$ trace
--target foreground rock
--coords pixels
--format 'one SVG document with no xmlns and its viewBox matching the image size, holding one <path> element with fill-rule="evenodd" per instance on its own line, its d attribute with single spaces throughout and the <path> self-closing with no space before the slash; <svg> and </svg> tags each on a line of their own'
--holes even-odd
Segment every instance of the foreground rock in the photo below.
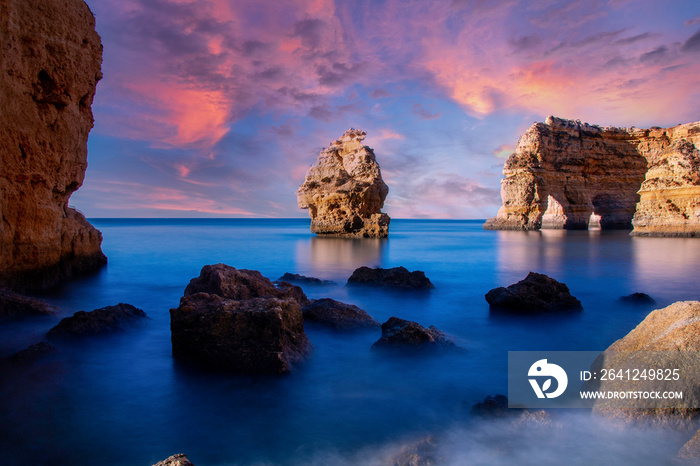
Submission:
<svg viewBox="0 0 700 466">
<path fill-rule="evenodd" d="M 286 273 L 278 279 L 278 281 L 287 282 L 308 284 L 309 285 L 337 285 L 337 283 L 333 281 L 329 280 L 325 280 L 313 277 L 309 277 L 298 274 Z"/>
<path fill-rule="evenodd" d="M 58 309 L 44 301 L 38 299 L 27 297 L 11 291 L 0 289 L 0 318 L 13 318 L 36 315 L 52 315 L 58 313 Z"/>
<path fill-rule="evenodd" d="M 54 327 L 48 333 L 48 337 L 81 336 L 85 336 L 101 334 L 122 330 L 134 325 L 147 317 L 144 311 L 129 304 L 121 303 L 114 306 L 109 306 L 91 311 L 92 312 L 79 311 L 70 317 L 64 318 Z"/>
<path fill-rule="evenodd" d="M 514 152 L 505 162 L 501 184 L 502 205 L 496 217 L 487 220 L 483 228 L 524 230 L 553 229 L 592 229 L 635 228 L 632 234 L 652 236 L 700 236 L 700 156 L 698 150 L 700 139 L 700 121 L 669 128 L 653 128 L 649 129 L 602 127 L 549 116 L 545 122 L 533 124 L 520 139 Z"/>
<path fill-rule="evenodd" d="M 326 235 L 360 237 L 387 237 L 390 219 L 388 215 L 381 212 L 389 188 L 382 179 L 380 169 L 372 149 L 362 144 L 367 132 L 351 129 L 319 154 L 317 162 L 308 170 L 305 180 L 296 192 L 299 208 L 308 209 L 311 219 L 311 231 L 319 235 Z"/>
<path fill-rule="evenodd" d="M 671 369 L 675 367 L 680 369 L 679 380 L 675 380 L 671 377 L 652 384 L 650 389 L 656 391 L 683 391 L 683 400 L 672 400 L 673 409 L 669 409 L 667 400 L 625 400 L 624 403 L 612 400 L 597 400 L 593 409 L 596 414 L 630 423 L 689 428 L 700 418 L 700 359 L 697 354 L 700 349 L 700 302 L 696 301 L 676 302 L 665 308 L 653 311 L 633 330 L 624 337 L 611 345 L 595 362 L 592 369 L 594 371 L 601 367 L 612 367 L 622 371 L 648 368 Z M 596 390 L 611 391 L 640 390 L 640 384 L 622 379 L 612 381 L 608 380 L 591 383 Z"/>
<path fill-rule="evenodd" d="M 562 311 L 579 311 L 583 309 L 580 301 L 571 295 L 567 286 L 543 274 L 530 272 L 526 278 L 506 288 L 501 287 L 490 290 L 485 296 L 491 310 L 526 314 Z"/>
<path fill-rule="evenodd" d="M 94 17 L 83 0 L 47 0 L 37 1 L 9 0 L 0 8 L 0 42 L 3 48 L 0 64 L 0 142 L 0 210 L 3 220 L 0 230 L 0 284 L 19 290 L 29 291 L 48 288 L 69 277 L 95 270 L 107 262 L 101 250 L 102 235 L 84 219 L 83 215 L 68 206 L 69 198 L 82 184 L 87 164 L 87 139 L 94 122 L 91 107 L 97 82 L 101 77 L 102 44 L 95 30 Z"/>
<path fill-rule="evenodd" d="M 199 277 L 194 278 L 186 288 L 178 308 L 171 309 L 171 336 L 173 356 L 177 359 L 227 371 L 247 373 L 269 373 L 278 374 L 291 371 L 294 365 L 304 360 L 310 353 L 312 348 L 304 331 L 301 306 L 310 303 L 300 288 L 284 283 L 279 288 L 257 271 L 234 268 L 223 264 L 203 266 Z"/>
<path fill-rule="evenodd" d="M 152 466 L 194 466 L 194 464 L 187 459 L 186 455 L 182 454 L 177 454 L 157 463 Z"/>
<path fill-rule="evenodd" d="M 629 295 L 620 297 L 620 301 L 626 304 L 637 305 L 652 305 L 657 303 L 652 297 L 647 294 L 643 293 L 636 292 Z"/>
<path fill-rule="evenodd" d="M 402 319 L 396 317 L 392 317 L 381 325 L 382 335 L 380 339 L 373 344 L 372 349 L 454 349 L 458 347 L 451 340 L 447 339 L 444 333 L 433 326 L 426 328 L 415 322 Z"/>
<path fill-rule="evenodd" d="M 416 441 L 405 446 L 386 462 L 388 466 L 430 466 L 446 464 L 446 459 L 439 454 L 438 442 L 434 436 L 428 436 L 423 439 Z"/>
<path fill-rule="evenodd" d="M 44 342 L 39 342 L 41 343 L 34 344 L 10 356 L 9 361 L 13 363 L 23 364 L 27 364 L 35 362 L 44 357 L 56 351 L 56 347 L 50 343 Z"/>
<path fill-rule="evenodd" d="M 700 464 L 700 430 L 695 433 L 695 434 L 689 441 L 685 443 L 678 453 L 676 457 L 680 464 L 695 465 Z"/>
<path fill-rule="evenodd" d="M 517 428 L 521 428 L 525 427 L 529 428 L 546 426 L 552 424 L 552 420 L 549 414 L 543 410 L 534 411 L 523 407 L 508 408 L 508 398 L 504 395 L 487 396 L 484 400 L 473 405 L 470 413 L 481 418 L 494 420 L 499 419 L 512 419 L 511 426 Z"/>
<path fill-rule="evenodd" d="M 354 305 L 344 303 L 328 298 L 313 300 L 309 305 L 305 306 L 302 310 L 305 321 L 309 321 L 328 326 L 334 329 L 343 331 L 348 330 L 355 330 L 380 327 L 380 323 L 374 319 L 364 310 Z"/>
<path fill-rule="evenodd" d="M 435 287 L 422 271 L 415 271 L 411 272 L 403 267 L 397 267 L 385 269 L 381 268 L 371 268 L 363 266 L 355 270 L 347 282 L 347 285 L 365 285 L 390 288 L 410 290 L 427 290 L 432 289 Z"/>
</svg>

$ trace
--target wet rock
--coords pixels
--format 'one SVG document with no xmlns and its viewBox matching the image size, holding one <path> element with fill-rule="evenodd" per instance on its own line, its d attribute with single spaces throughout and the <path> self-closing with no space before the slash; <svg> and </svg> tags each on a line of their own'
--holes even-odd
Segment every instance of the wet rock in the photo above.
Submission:
<svg viewBox="0 0 700 466">
<path fill-rule="evenodd" d="M 355 270 L 347 282 L 347 285 L 362 285 L 391 288 L 409 290 L 427 290 L 432 289 L 435 287 L 422 271 L 409 271 L 405 268 L 401 266 L 387 269 L 379 268 L 371 268 L 364 266 Z"/>
<path fill-rule="evenodd" d="M 543 274 L 530 272 L 525 279 L 507 287 L 501 287 L 490 290 L 484 297 L 489 304 L 492 311 L 504 311 L 514 313 L 528 314 L 561 311 L 583 311 L 580 301 L 571 295 L 567 286 Z"/>
<path fill-rule="evenodd" d="M 325 280 L 313 277 L 309 277 L 298 274 L 286 273 L 277 280 L 283 282 L 291 282 L 307 284 L 312 285 L 337 285 L 337 283 L 333 281 L 329 280 Z"/>
<path fill-rule="evenodd" d="M 644 293 L 636 292 L 629 295 L 620 297 L 620 301 L 626 304 L 639 305 L 652 305 L 657 303 L 652 297 Z"/>
<path fill-rule="evenodd" d="M 458 347 L 451 340 L 447 339 L 444 333 L 433 326 L 426 328 L 415 322 L 402 319 L 396 317 L 392 317 L 381 325 L 382 333 L 382 337 L 372 345 L 373 349 L 439 349 L 454 349 Z"/>
<path fill-rule="evenodd" d="M 294 365 L 304 360 L 311 352 L 312 348 L 304 331 L 301 306 L 310 303 L 300 288 L 286 283 L 280 284 L 279 288 L 257 271 L 234 268 L 223 264 L 204 266 L 199 277 L 192 279 L 180 301 L 179 307 L 171 310 L 171 336 L 173 355 L 176 359 L 220 370 L 244 373 L 268 373 L 279 374 L 291 371 Z"/>
<path fill-rule="evenodd" d="M 36 315 L 53 315 L 58 313 L 58 309 L 42 300 L 28 297 L 11 291 L 0 289 L 0 318 L 15 318 Z"/>
<path fill-rule="evenodd" d="M 27 348 L 16 353 L 9 357 L 9 361 L 13 363 L 25 364 L 32 363 L 46 356 L 51 353 L 56 351 L 56 347 L 48 342 L 42 342 L 32 345 Z"/>
<path fill-rule="evenodd" d="M 54 327 L 48 333 L 48 337 L 85 336 L 101 334 L 127 329 L 126 328 L 132 326 L 147 317 L 144 311 L 129 304 L 119 303 L 119 304 L 98 309 L 89 312 L 81 311 L 76 312 L 73 316 L 64 318 Z"/>
<path fill-rule="evenodd" d="M 375 320 L 364 310 L 354 305 L 344 303 L 328 298 L 314 300 L 302 309 L 304 320 L 314 322 L 328 326 L 337 330 L 354 330 L 380 327 L 380 323 Z"/>
<path fill-rule="evenodd" d="M 157 463 L 152 466 L 194 466 L 194 464 L 187 459 L 186 455 L 182 454 L 177 454 Z"/>
<path fill-rule="evenodd" d="M 508 409 L 508 398 L 504 395 L 498 394 L 494 396 L 488 396 L 481 402 L 474 404 L 471 410 L 471 414 L 486 418 L 501 418 L 513 416 L 519 414 L 519 410 L 515 409 Z"/>
</svg>

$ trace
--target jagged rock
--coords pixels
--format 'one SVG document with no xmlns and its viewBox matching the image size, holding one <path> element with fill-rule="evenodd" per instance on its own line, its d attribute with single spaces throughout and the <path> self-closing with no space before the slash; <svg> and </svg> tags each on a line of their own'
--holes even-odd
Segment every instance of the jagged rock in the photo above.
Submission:
<svg viewBox="0 0 700 466">
<path fill-rule="evenodd" d="M 48 337 L 82 336 L 93 335 L 111 332 L 121 330 L 133 325 L 147 317 L 144 311 L 129 304 L 121 303 L 114 306 L 109 306 L 91 311 L 92 312 L 79 311 L 70 317 L 64 318 L 54 327 L 48 333 Z"/>
<path fill-rule="evenodd" d="M 635 228 L 632 234 L 656 236 L 700 236 L 700 156 L 698 150 L 700 139 L 700 121 L 665 129 L 657 128 L 648 129 L 603 127 L 549 116 L 545 122 L 533 124 L 520 139 L 514 152 L 504 164 L 501 186 L 503 205 L 496 216 L 486 221 L 484 228 L 521 230 L 554 229 Z"/>
<path fill-rule="evenodd" d="M 387 466 L 431 466 L 445 464 L 445 459 L 440 456 L 438 450 L 438 445 L 434 436 L 428 436 L 423 439 L 416 441 L 405 446 L 395 455 L 388 460 Z"/>
<path fill-rule="evenodd" d="M 428 329 L 415 322 L 406 320 L 395 317 L 392 317 L 381 325 L 382 335 L 380 339 L 373 344 L 372 349 L 394 348 L 399 349 L 430 349 L 457 348 L 453 342 L 446 338 L 444 333 L 432 325 Z"/>
<path fill-rule="evenodd" d="M 571 295 L 567 286 L 543 274 L 530 272 L 525 279 L 507 287 L 501 287 L 490 290 L 484 297 L 489 304 L 492 311 L 503 311 L 515 313 L 537 313 L 561 311 L 579 311 L 583 309 L 580 301 Z"/>
<path fill-rule="evenodd" d="M 171 309 L 171 336 L 173 356 L 177 359 L 227 371 L 249 373 L 284 373 L 292 370 L 293 365 L 305 359 L 310 353 L 312 348 L 304 331 L 301 306 L 310 303 L 300 288 L 283 282 L 279 288 L 257 271 L 234 268 L 223 264 L 204 266 L 199 277 L 194 278 L 186 288 L 178 308 Z"/>
<path fill-rule="evenodd" d="M 187 459 L 186 455 L 182 454 L 177 454 L 157 463 L 152 466 L 194 466 L 194 464 Z"/>
<path fill-rule="evenodd" d="M 679 451 L 675 459 L 681 464 L 694 465 L 700 464 L 700 430 L 698 430 L 692 438 L 687 442 L 683 446 Z"/>
<path fill-rule="evenodd" d="M 308 284 L 313 285 L 337 285 L 337 283 L 333 281 L 329 280 L 325 280 L 313 277 L 309 277 L 298 274 L 286 273 L 277 280 L 279 281 L 288 282 L 292 282 Z"/>
<path fill-rule="evenodd" d="M 620 301 L 621 301 L 627 304 L 642 305 L 652 305 L 657 303 L 652 297 L 644 293 L 636 292 L 629 295 L 620 297 Z"/>
<path fill-rule="evenodd" d="M 42 300 L 28 297 L 8 290 L 0 290 L 0 318 L 4 318 L 8 317 L 13 318 L 34 315 L 52 315 L 58 313 L 58 309 Z"/>
<path fill-rule="evenodd" d="M 629 423 L 687 428 L 694 426 L 693 422 L 700 419 L 700 361 L 697 354 L 700 349 L 700 301 L 686 301 L 675 303 L 665 308 L 652 311 L 638 326 L 621 339 L 613 343 L 592 365 L 592 372 L 599 371 L 601 367 L 614 368 L 618 371 L 641 370 L 646 368 L 665 369 L 680 368 L 679 380 L 668 380 L 656 381 L 648 390 L 683 392 L 683 400 L 673 401 L 674 407 L 670 410 L 665 400 L 632 399 L 622 402 L 615 400 L 596 400 L 593 409 L 595 414 Z M 587 389 L 611 391 L 641 390 L 639 382 L 629 381 L 624 377 L 616 380 L 590 381 Z M 659 407 L 653 407 L 657 402 Z"/>
<path fill-rule="evenodd" d="M 308 209 L 311 219 L 311 231 L 319 235 L 326 235 L 360 237 L 387 237 L 390 218 L 381 211 L 389 189 L 382 179 L 379 165 L 371 148 L 362 144 L 367 132 L 351 129 L 319 154 L 317 162 L 308 170 L 304 182 L 296 192 L 299 208 Z"/>
<path fill-rule="evenodd" d="M 409 272 L 405 267 L 397 267 L 385 269 L 381 268 L 371 268 L 364 266 L 355 270 L 347 282 L 347 285 L 365 285 L 392 288 L 400 289 L 423 290 L 433 289 L 435 287 L 422 271 L 417 271 Z"/>
<path fill-rule="evenodd" d="M 55 351 L 56 351 L 56 347 L 48 342 L 42 342 L 32 345 L 16 353 L 9 357 L 9 361 L 13 363 L 25 364 L 34 362 Z"/>
<path fill-rule="evenodd" d="M 364 310 L 354 305 L 344 303 L 328 298 L 314 300 L 302 309 L 304 320 L 316 322 L 333 328 L 337 330 L 353 330 L 379 327 L 380 323 L 375 320 Z"/>
<path fill-rule="evenodd" d="M 48 288 L 69 277 L 93 271 L 107 262 L 101 250 L 102 234 L 87 222 L 82 214 L 68 207 L 69 196 L 81 186 L 87 165 L 87 136 L 94 123 L 91 107 L 97 82 L 101 77 L 102 48 L 92 13 L 83 0 L 7 0 L 0 6 L 0 43 L 3 47 L 0 62 L 0 182 L 0 211 L 3 220 L 0 224 L 0 283 L 11 288 L 26 291 Z"/>
</svg>

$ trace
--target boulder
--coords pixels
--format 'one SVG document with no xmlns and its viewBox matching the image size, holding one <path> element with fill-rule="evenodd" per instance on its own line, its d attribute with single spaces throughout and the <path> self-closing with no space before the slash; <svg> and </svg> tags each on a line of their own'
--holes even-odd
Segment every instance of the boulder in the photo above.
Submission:
<svg viewBox="0 0 700 466">
<path fill-rule="evenodd" d="M 316 163 L 309 168 L 304 182 L 296 192 L 299 208 L 308 209 L 311 219 L 311 231 L 319 235 L 325 235 L 355 237 L 387 237 L 390 219 L 388 215 L 381 211 L 389 189 L 382 179 L 381 172 L 374 153 L 371 148 L 362 144 L 367 132 L 351 128 L 345 132 L 343 136 L 321 152 Z"/>
<path fill-rule="evenodd" d="M 13 318 L 36 315 L 53 315 L 58 313 L 58 309 L 42 300 L 28 297 L 11 291 L 0 289 L 0 318 Z"/>
<path fill-rule="evenodd" d="M 25 364 L 32 363 L 42 358 L 55 351 L 56 351 L 56 347 L 48 342 L 42 342 L 32 345 L 10 356 L 9 361 L 13 363 Z"/>
<path fill-rule="evenodd" d="M 433 326 L 426 328 L 415 322 L 402 319 L 396 317 L 392 317 L 381 325 L 382 335 L 380 339 L 373 344 L 373 349 L 453 349 L 458 348 L 451 340 L 447 339 L 444 333 Z"/>
<path fill-rule="evenodd" d="M 97 82 L 101 79 L 102 44 L 95 28 L 94 17 L 84 0 L 4 0 L 0 9 L 0 43 L 3 49 L 0 64 L 0 176 L 0 211 L 2 218 L 0 229 L 0 284 L 20 291 L 44 290 L 70 277 L 94 271 L 107 263 L 101 249 L 102 236 L 79 212 L 69 206 L 69 197 L 83 184 L 87 163 L 87 139 L 93 124 L 92 104 Z"/>
<path fill-rule="evenodd" d="M 298 274 L 286 273 L 278 279 L 278 282 L 293 282 L 306 284 L 311 285 L 337 285 L 337 283 L 333 281 L 329 280 L 325 280 L 313 277 L 309 277 Z"/>
<path fill-rule="evenodd" d="M 177 454 L 157 463 L 152 466 L 194 466 L 194 464 L 187 459 L 186 455 L 182 454 Z"/>
<path fill-rule="evenodd" d="M 579 300 L 572 296 L 567 286 L 543 274 L 530 272 L 525 279 L 507 287 L 501 287 L 490 290 L 484 297 L 489 304 L 492 311 L 502 311 L 514 313 L 529 314 L 562 311 L 579 311 L 583 309 Z"/>
<path fill-rule="evenodd" d="M 257 271 L 234 268 L 223 264 L 203 266 L 199 277 L 194 278 L 186 288 L 178 308 L 170 309 L 172 352 L 176 359 L 220 370 L 242 373 L 268 373 L 279 374 L 291 371 L 294 365 L 307 358 L 312 349 L 304 330 L 301 306 L 310 303 L 300 288 L 283 282 L 279 288 Z"/>
<path fill-rule="evenodd" d="M 504 395 L 500 395 L 488 396 L 481 402 L 474 404 L 471 410 L 471 414 L 484 419 L 512 419 L 511 427 L 518 428 L 538 428 L 549 425 L 553 422 L 547 411 L 541 410 L 533 411 L 524 407 L 520 407 L 508 408 L 508 398 Z"/>
<path fill-rule="evenodd" d="M 48 337 L 85 336 L 101 334 L 122 330 L 135 324 L 147 317 L 144 311 L 129 304 L 120 303 L 114 306 L 109 306 L 91 311 L 92 312 L 79 311 L 70 317 L 64 318 L 54 327 L 48 333 Z"/>
<path fill-rule="evenodd" d="M 380 323 L 375 320 L 364 310 L 354 305 L 344 303 L 328 298 L 314 300 L 302 309 L 305 322 L 315 322 L 332 328 L 336 330 L 354 330 L 380 327 Z"/>
<path fill-rule="evenodd" d="M 410 290 L 427 290 L 432 289 L 435 287 L 422 271 L 415 271 L 411 272 L 403 267 L 397 267 L 385 269 L 381 268 L 371 268 L 364 266 L 355 270 L 349 278 L 347 282 L 347 286 L 362 285 L 399 289 Z"/>
<path fill-rule="evenodd" d="M 675 459 L 681 464 L 694 465 L 700 464 L 700 430 L 698 430 L 692 438 L 687 442 L 683 446 L 679 451 Z"/>
<path fill-rule="evenodd" d="M 387 466 L 431 466 L 445 464 L 446 460 L 439 453 L 438 443 L 435 437 L 428 436 L 424 438 L 410 443 L 402 448 L 387 461 Z"/>
<path fill-rule="evenodd" d="M 644 293 L 636 292 L 629 295 L 620 297 L 620 301 L 626 304 L 637 305 L 653 305 L 657 303 L 652 297 Z"/>
</svg>

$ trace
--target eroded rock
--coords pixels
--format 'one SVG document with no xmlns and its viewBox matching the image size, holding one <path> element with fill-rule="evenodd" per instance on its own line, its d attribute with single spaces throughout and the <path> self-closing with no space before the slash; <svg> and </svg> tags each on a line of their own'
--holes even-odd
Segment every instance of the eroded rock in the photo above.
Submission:
<svg viewBox="0 0 700 466">
<path fill-rule="evenodd" d="M 347 236 L 352 237 L 387 237 L 390 219 L 388 215 L 381 212 L 389 188 L 382 179 L 380 169 L 372 149 L 362 144 L 367 132 L 351 128 L 345 132 L 343 136 L 321 152 L 316 163 L 310 167 L 303 183 L 296 192 L 299 208 L 308 209 L 311 219 L 311 231 L 319 235 Z"/>
<path fill-rule="evenodd" d="M 525 279 L 507 287 L 501 287 L 490 290 L 485 296 L 491 310 L 526 314 L 565 311 L 581 311 L 583 308 L 579 300 L 572 296 L 567 286 L 543 274 L 530 272 Z"/>
<path fill-rule="evenodd" d="M 413 290 L 427 290 L 432 289 L 435 287 L 422 271 L 408 271 L 405 267 L 383 268 L 371 268 L 364 266 L 355 270 L 347 282 L 347 285 L 363 285 L 398 289 Z"/>
<path fill-rule="evenodd" d="M 109 306 L 88 312 L 84 311 L 78 311 L 73 316 L 64 318 L 54 327 L 48 333 L 48 337 L 85 336 L 101 334 L 122 330 L 134 325 L 147 317 L 144 311 L 132 305 L 123 303 L 120 303 L 114 306 Z"/>
<path fill-rule="evenodd" d="M 402 319 L 396 317 L 392 317 L 381 325 L 382 335 L 380 339 L 373 344 L 372 349 L 454 349 L 458 347 L 450 340 L 446 337 L 444 333 L 432 325 L 426 328 L 415 322 Z"/>
<path fill-rule="evenodd" d="M 381 324 L 374 319 L 365 311 L 357 306 L 340 302 L 329 298 L 325 298 L 312 301 L 309 305 L 305 306 L 302 310 L 305 321 L 312 321 L 339 330 L 354 330 L 372 328 L 378 328 Z"/>
<path fill-rule="evenodd" d="M 0 289 L 0 318 L 15 318 L 36 315 L 52 315 L 58 313 L 58 309 L 42 300 L 25 296 L 11 291 Z"/>
<path fill-rule="evenodd" d="M 278 281 L 307 284 L 312 285 L 337 285 L 335 281 L 321 279 L 314 277 L 309 277 L 298 274 L 286 273 L 278 279 Z"/>
<path fill-rule="evenodd" d="M 177 454 L 157 463 L 152 466 L 194 466 L 194 464 L 188 460 L 185 454 Z"/>
</svg>

